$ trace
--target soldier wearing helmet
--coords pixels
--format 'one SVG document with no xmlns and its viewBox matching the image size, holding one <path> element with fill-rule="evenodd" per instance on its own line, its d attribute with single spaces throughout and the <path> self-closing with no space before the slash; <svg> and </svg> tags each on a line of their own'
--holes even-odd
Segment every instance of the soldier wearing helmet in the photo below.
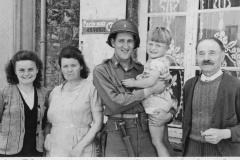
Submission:
<svg viewBox="0 0 240 160">
<path fill-rule="evenodd" d="M 120 20 L 119 20 L 116 22 L 114 24 L 111 28 L 110 33 L 107 40 L 107 44 L 112 47 L 113 47 L 111 41 L 111 39 L 115 39 L 117 34 L 118 33 L 122 32 L 126 32 L 131 34 L 133 35 L 135 40 L 135 44 L 134 49 L 138 48 L 140 43 L 140 39 L 138 29 L 136 25 L 132 22 L 124 19 Z"/>
<path fill-rule="evenodd" d="M 133 60 L 131 56 L 136 48 L 139 47 L 140 39 L 137 26 L 132 22 L 125 19 L 117 21 L 113 24 L 108 37 L 107 42 L 108 45 L 114 48 L 114 54 L 112 58 L 105 61 L 101 64 L 95 67 L 93 73 L 93 82 L 104 104 L 104 110 L 103 114 L 108 117 L 105 127 L 107 134 L 105 149 L 102 154 L 108 157 L 126 157 L 130 156 L 141 157 L 154 157 L 158 155 L 152 143 L 148 128 L 147 116 L 140 102 L 151 94 L 162 91 L 164 88 L 165 84 L 161 81 L 151 88 L 142 89 L 126 88 L 122 85 L 121 80 L 128 78 L 134 78 L 143 72 L 143 65 L 140 63 Z M 171 120 L 171 114 L 164 112 L 153 117 L 156 123 L 165 123 Z"/>
</svg>

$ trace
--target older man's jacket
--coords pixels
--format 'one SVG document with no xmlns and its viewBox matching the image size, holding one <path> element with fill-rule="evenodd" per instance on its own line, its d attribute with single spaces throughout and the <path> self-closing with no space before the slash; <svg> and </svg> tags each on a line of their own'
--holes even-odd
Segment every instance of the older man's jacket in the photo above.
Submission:
<svg viewBox="0 0 240 160">
<path fill-rule="evenodd" d="M 218 90 L 217 99 L 215 105 L 213 109 L 213 115 L 211 123 L 211 128 L 223 129 L 227 129 L 227 128 L 231 130 L 231 139 L 224 139 L 220 141 L 217 145 L 217 147 L 222 156 L 240 156 L 240 92 L 240 80 L 235 77 L 228 75 L 224 73 Z M 183 134 L 182 141 L 183 149 L 183 157 L 186 153 L 186 150 L 189 138 L 192 122 L 192 102 L 193 98 L 194 90 L 196 83 L 201 76 L 197 76 L 188 80 L 185 84 L 183 92 L 183 113 L 184 111 L 183 120 Z"/>
</svg>

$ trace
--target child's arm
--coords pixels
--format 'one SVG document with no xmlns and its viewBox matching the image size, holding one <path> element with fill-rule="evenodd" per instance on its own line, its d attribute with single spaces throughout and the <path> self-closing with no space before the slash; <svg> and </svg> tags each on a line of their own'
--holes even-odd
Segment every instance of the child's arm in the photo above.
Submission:
<svg viewBox="0 0 240 160">
<path fill-rule="evenodd" d="M 137 80 L 132 79 L 128 79 L 122 80 L 123 85 L 127 87 L 131 87 L 144 88 L 148 88 L 153 86 L 158 80 L 158 79 L 160 72 L 156 69 L 151 69 L 149 73 L 149 76 L 145 78 Z"/>
</svg>

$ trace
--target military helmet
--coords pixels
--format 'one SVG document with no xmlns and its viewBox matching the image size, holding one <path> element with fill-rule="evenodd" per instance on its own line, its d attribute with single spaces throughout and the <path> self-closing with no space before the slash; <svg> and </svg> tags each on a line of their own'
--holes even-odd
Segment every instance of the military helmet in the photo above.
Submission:
<svg viewBox="0 0 240 160">
<path fill-rule="evenodd" d="M 136 25 L 131 21 L 126 19 L 122 19 L 117 21 L 112 25 L 112 26 L 110 30 L 110 33 L 107 40 L 107 44 L 112 47 L 113 47 L 111 43 L 111 39 L 115 33 L 128 32 L 134 35 L 135 39 L 135 45 L 134 49 L 138 47 L 139 47 L 140 41 L 140 39 L 138 29 Z"/>
</svg>

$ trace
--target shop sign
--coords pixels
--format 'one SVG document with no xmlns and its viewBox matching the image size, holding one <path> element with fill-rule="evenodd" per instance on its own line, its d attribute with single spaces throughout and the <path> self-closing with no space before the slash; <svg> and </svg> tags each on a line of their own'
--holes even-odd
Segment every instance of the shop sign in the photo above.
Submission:
<svg viewBox="0 0 240 160">
<path fill-rule="evenodd" d="M 87 19 L 89 20 L 83 19 L 82 22 L 82 34 L 107 34 L 109 33 L 113 23 L 118 19 L 97 20 L 93 20 Z"/>
</svg>

